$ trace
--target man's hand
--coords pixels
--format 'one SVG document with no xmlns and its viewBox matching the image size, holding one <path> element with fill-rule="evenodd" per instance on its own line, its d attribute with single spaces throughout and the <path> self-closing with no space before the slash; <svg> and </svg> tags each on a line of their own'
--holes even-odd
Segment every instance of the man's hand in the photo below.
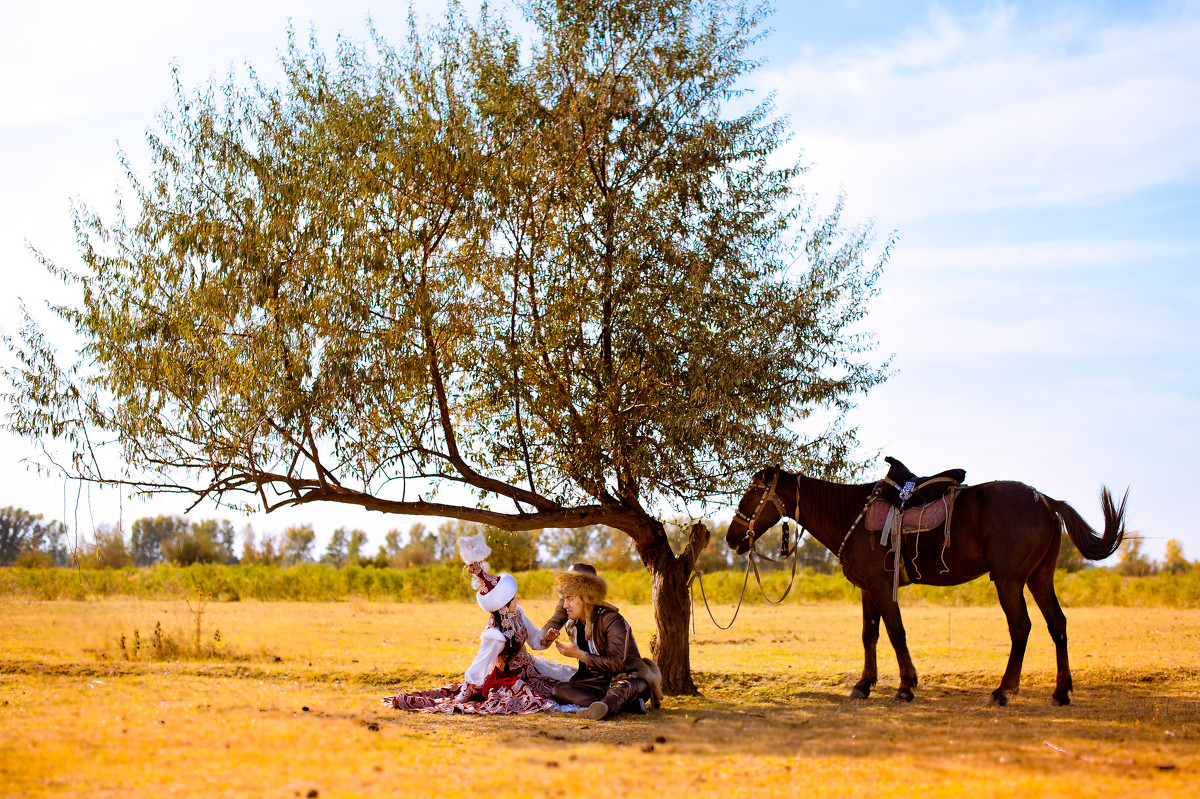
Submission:
<svg viewBox="0 0 1200 799">
<path fill-rule="evenodd" d="M 585 657 L 585 653 L 577 646 L 571 643 L 566 644 L 556 641 L 555 645 L 558 651 L 564 656 L 577 659 L 582 661 Z"/>
</svg>

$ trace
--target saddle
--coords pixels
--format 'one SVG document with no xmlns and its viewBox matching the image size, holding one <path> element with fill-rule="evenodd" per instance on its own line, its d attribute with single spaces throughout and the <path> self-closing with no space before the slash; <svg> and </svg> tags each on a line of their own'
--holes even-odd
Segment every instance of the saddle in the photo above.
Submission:
<svg viewBox="0 0 1200 799">
<path fill-rule="evenodd" d="M 932 529 L 944 523 L 943 562 L 945 549 L 950 546 L 950 516 L 955 498 L 953 494 L 939 502 L 951 489 L 962 484 L 966 474 L 964 469 L 951 469 L 926 477 L 917 477 L 898 460 L 889 456 L 884 459 L 890 466 L 887 476 L 879 483 L 863 512 L 868 530 L 883 532 L 879 542 L 881 546 L 890 544 L 889 553 L 892 561 L 893 581 L 892 601 L 898 600 L 898 586 L 910 582 L 905 564 L 901 556 L 901 540 L 904 534 L 910 532 L 917 533 Z M 913 568 L 917 568 L 915 552 L 912 561 Z"/>
<path fill-rule="evenodd" d="M 882 482 L 879 497 L 895 508 L 901 509 L 926 505 L 938 499 L 951 488 L 962 484 L 965 480 L 966 471 L 962 469 L 951 469 L 926 477 L 917 477 L 905 465 L 895 458 L 889 456 L 884 459 L 891 467 Z"/>
</svg>

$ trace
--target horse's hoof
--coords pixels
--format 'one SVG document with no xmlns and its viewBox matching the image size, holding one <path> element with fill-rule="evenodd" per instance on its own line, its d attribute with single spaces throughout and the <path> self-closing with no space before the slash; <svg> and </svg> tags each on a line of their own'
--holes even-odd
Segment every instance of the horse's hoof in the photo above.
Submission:
<svg viewBox="0 0 1200 799">
<path fill-rule="evenodd" d="M 1052 696 L 1053 703 L 1057 706 L 1064 706 L 1070 704 L 1070 698 L 1069 693 L 1065 691 L 1061 692 L 1056 691 Z"/>
<path fill-rule="evenodd" d="M 869 690 L 866 690 L 855 687 L 850 693 L 848 698 L 852 700 L 864 700 L 868 698 L 869 694 Z"/>
<path fill-rule="evenodd" d="M 893 698 L 897 702 L 906 702 L 904 703 L 912 702 L 914 698 L 914 695 L 911 690 L 899 689 Z"/>
<path fill-rule="evenodd" d="M 1005 706 L 1008 702 L 1008 698 L 1004 692 L 998 689 L 993 691 L 991 697 L 990 704 L 994 706 Z"/>
</svg>

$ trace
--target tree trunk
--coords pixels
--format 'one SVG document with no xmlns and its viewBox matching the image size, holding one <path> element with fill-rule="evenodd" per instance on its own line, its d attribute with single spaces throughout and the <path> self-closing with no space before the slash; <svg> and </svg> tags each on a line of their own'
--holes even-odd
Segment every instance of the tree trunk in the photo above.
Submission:
<svg viewBox="0 0 1200 799">
<path fill-rule="evenodd" d="M 674 555 L 666 535 L 660 525 L 650 551 L 641 554 L 652 582 L 652 605 L 654 610 L 657 630 L 650 647 L 651 654 L 661 671 L 663 692 L 667 695 L 699 695 L 699 691 L 692 678 L 690 663 L 689 625 L 692 612 L 688 584 L 697 556 L 709 543 L 709 531 L 701 522 L 693 526 L 688 542 L 679 556 Z"/>
<path fill-rule="evenodd" d="M 691 611 L 687 583 L 692 566 L 673 556 L 648 567 L 652 583 L 652 600 L 657 630 L 650 647 L 652 656 L 661 670 L 663 691 L 667 695 L 700 695 L 691 675 L 690 658 L 689 627 Z"/>
</svg>

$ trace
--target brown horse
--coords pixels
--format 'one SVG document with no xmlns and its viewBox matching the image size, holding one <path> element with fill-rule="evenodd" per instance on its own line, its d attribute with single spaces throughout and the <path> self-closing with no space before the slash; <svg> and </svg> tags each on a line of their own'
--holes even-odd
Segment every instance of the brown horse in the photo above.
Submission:
<svg viewBox="0 0 1200 799">
<path fill-rule="evenodd" d="M 1023 592 L 1026 584 L 1045 618 L 1057 653 L 1057 681 L 1052 700 L 1059 705 L 1068 704 L 1073 686 L 1068 661 L 1066 621 L 1054 590 L 1053 579 L 1063 527 L 1084 557 L 1097 561 L 1112 555 L 1124 537 L 1125 497 L 1117 508 L 1107 487 L 1101 490 L 1105 532 L 1098 536 L 1069 504 L 1052 499 L 1019 482 L 1001 481 L 959 488 L 950 520 L 949 546 L 942 526 L 919 535 L 903 534 L 901 549 L 905 570 L 912 582 L 934 585 L 956 585 L 990 573 L 1007 619 L 1012 644 L 1008 663 L 999 687 L 992 693 L 992 704 L 1003 705 L 1019 690 L 1021 669 L 1031 624 Z M 759 536 L 786 514 L 840 559 L 844 575 L 862 591 L 864 663 L 861 677 L 849 697 L 866 699 L 877 680 L 876 650 L 881 616 L 898 659 L 901 683 L 894 699 L 911 702 L 917 677 L 908 649 L 899 606 L 893 599 L 893 559 L 888 544 L 879 544 L 880 534 L 864 530 L 861 513 L 875 484 L 844 485 L 790 473 L 776 466 L 757 472 L 738 506 L 738 513 L 728 529 L 727 544 L 739 554 L 746 553 Z"/>
</svg>

